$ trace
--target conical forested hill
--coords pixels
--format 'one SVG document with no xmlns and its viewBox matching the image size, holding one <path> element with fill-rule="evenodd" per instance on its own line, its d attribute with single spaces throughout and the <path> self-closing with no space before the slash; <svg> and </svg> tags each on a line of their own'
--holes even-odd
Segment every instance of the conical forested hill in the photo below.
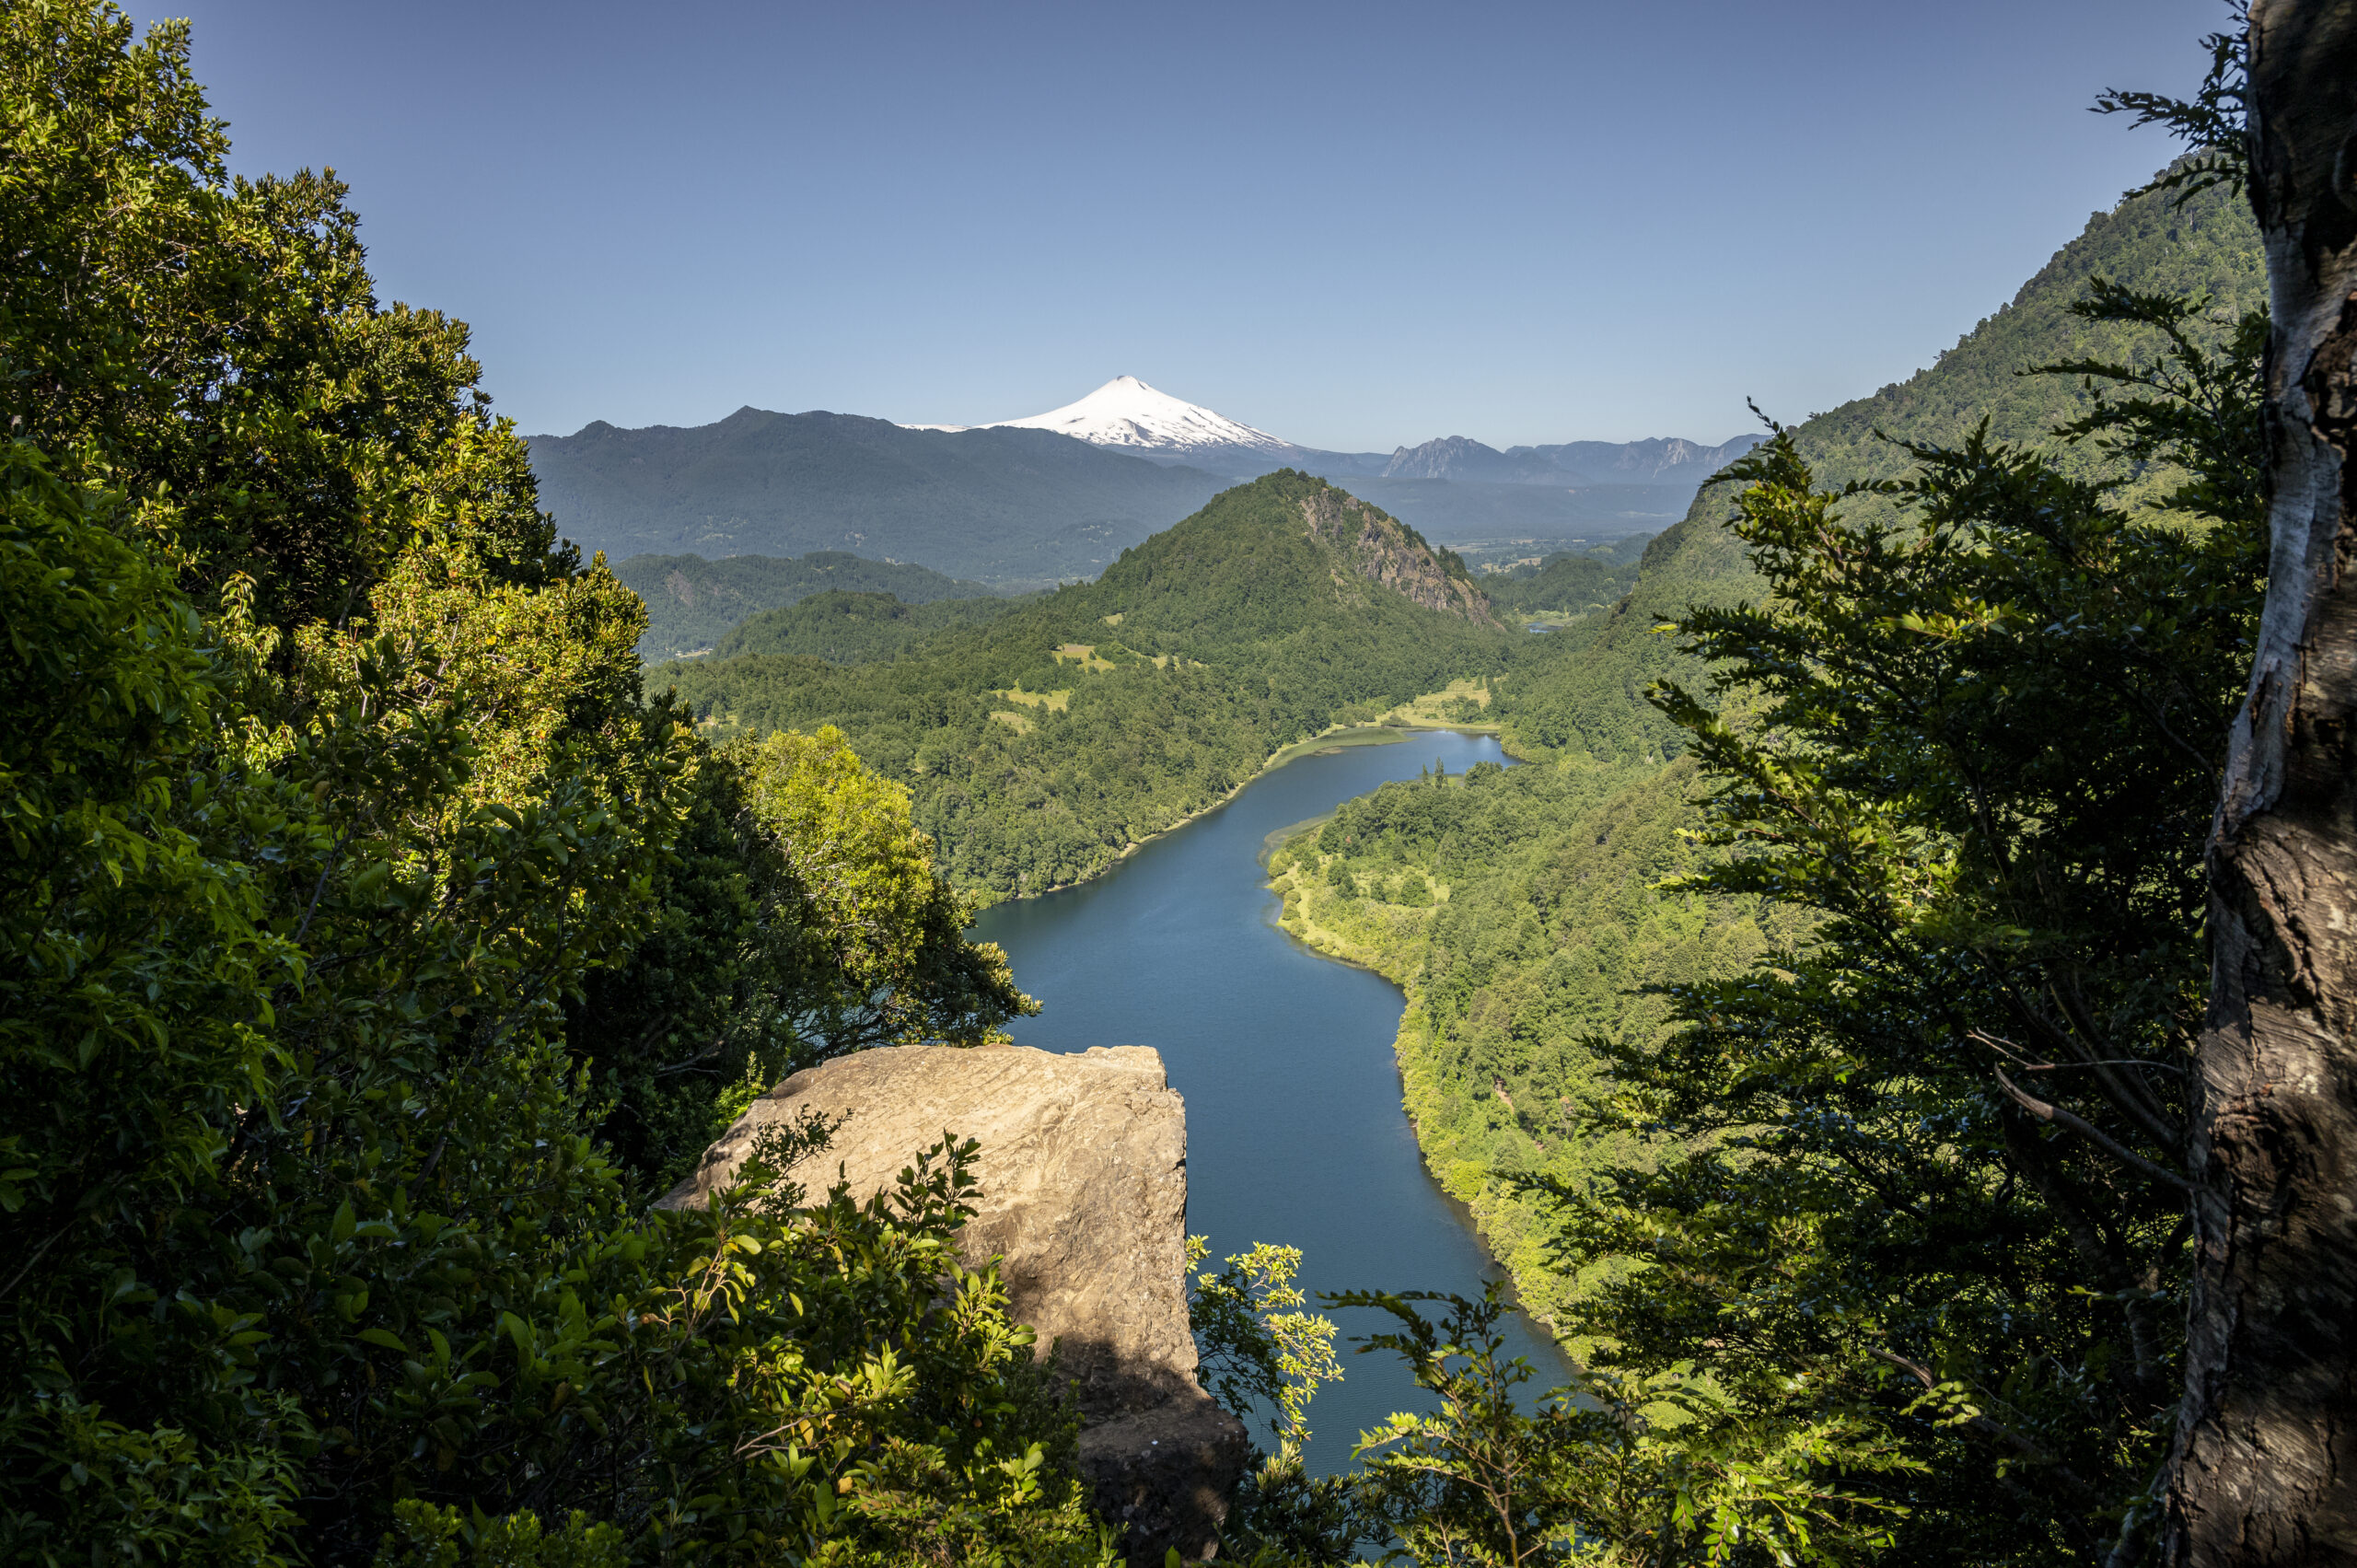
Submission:
<svg viewBox="0 0 2357 1568">
<path fill-rule="evenodd" d="M 950 629 L 888 661 L 838 666 L 811 657 L 757 656 L 661 667 L 649 687 L 674 686 L 706 725 L 722 732 L 839 726 L 868 763 L 906 783 L 954 877 L 993 897 L 1035 890 L 1093 875 L 1137 842 L 1223 798 L 1285 745 L 1502 667 L 1513 645 L 1462 563 L 1393 518 L 1320 480 L 1286 470 L 1225 492 L 1194 515 L 1121 554 L 1099 580 L 1018 602 L 985 624 Z"/>
</svg>

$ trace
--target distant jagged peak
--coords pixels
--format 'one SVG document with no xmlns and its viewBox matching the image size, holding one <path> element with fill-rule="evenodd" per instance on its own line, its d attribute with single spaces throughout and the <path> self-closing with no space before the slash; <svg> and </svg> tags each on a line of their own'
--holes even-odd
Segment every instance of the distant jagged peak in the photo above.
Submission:
<svg viewBox="0 0 2357 1568">
<path fill-rule="evenodd" d="M 1464 436 L 1455 436 L 1428 441 L 1415 447 L 1399 447 L 1379 477 L 1413 479 L 1484 478 L 1505 461 L 1504 453 Z"/>
<path fill-rule="evenodd" d="M 1622 443 L 1587 441 L 1541 446 L 1516 446 L 1502 451 L 1458 435 L 1396 449 L 1380 476 L 1387 479 L 1450 480 L 1473 482 L 1573 485 L 1679 482 L 1691 481 L 1720 468 L 1757 444 L 1759 437 L 1747 435 L 1713 447 L 1678 437 L 1659 437 Z"/>
<path fill-rule="evenodd" d="M 1040 414 L 999 422 L 973 428 L 1026 428 L 1048 430 L 1077 438 L 1097 446 L 1179 453 L 1201 450 L 1241 448 L 1281 459 L 1299 450 L 1294 445 L 1270 434 L 1161 391 L 1132 376 L 1123 375 L 1109 380 L 1078 401 Z M 958 429 L 953 426 L 918 425 L 920 429 Z"/>
<path fill-rule="evenodd" d="M 1656 482 L 1671 477 L 1681 479 L 1714 471 L 1738 458 L 1765 438 L 1758 433 L 1746 433 L 1713 447 L 1678 437 L 1657 437 L 1618 443 L 1589 441 L 1509 448 L 1507 459 L 1535 457 L 1550 462 L 1561 469 L 1594 476 L 1605 482 Z"/>
</svg>

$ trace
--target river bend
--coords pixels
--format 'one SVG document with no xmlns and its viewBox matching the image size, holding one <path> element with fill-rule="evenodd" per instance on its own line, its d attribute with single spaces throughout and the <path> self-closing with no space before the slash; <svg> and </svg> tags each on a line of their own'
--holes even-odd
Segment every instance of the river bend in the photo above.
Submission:
<svg viewBox="0 0 2357 1568">
<path fill-rule="evenodd" d="M 1214 1259 L 1265 1240 L 1301 1247 L 1305 1289 L 1440 1289 L 1472 1295 L 1497 1271 L 1466 1218 L 1426 1172 L 1406 1118 L 1392 1048 L 1404 998 L 1387 980 L 1317 955 L 1283 932 L 1258 857 L 1271 831 L 1322 814 L 1386 781 L 1412 778 L 1437 760 L 1455 774 L 1480 761 L 1504 761 L 1494 738 L 1449 731 L 1418 731 L 1401 742 L 1312 752 L 1261 776 L 1225 807 L 1147 844 L 1097 881 L 988 910 L 970 934 L 1005 947 L 1018 985 L 1043 1003 L 1043 1013 L 1013 1028 L 1016 1042 L 1065 1052 L 1120 1043 L 1156 1048 L 1188 1108 L 1190 1231 L 1209 1236 Z M 1342 1344 L 1345 1381 L 1321 1391 L 1312 1409 L 1311 1469 L 1321 1473 L 1347 1466 L 1355 1434 L 1419 1399 L 1394 1356 L 1353 1353 Z M 1562 1380 L 1568 1367 L 1540 1330 L 1516 1318 L 1514 1350 L 1531 1358 L 1543 1388 Z M 1379 1313 L 1341 1314 L 1343 1339 L 1387 1325 Z"/>
</svg>

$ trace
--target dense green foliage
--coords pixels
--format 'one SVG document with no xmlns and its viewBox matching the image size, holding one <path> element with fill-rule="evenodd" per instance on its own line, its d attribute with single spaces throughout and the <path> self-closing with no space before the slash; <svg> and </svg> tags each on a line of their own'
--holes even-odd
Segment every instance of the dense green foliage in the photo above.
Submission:
<svg viewBox="0 0 2357 1568">
<path fill-rule="evenodd" d="M 1550 555 L 1536 566 L 1525 566 L 1483 578 L 1482 587 L 1501 613 L 1529 615 L 1576 615 L 1610 607 L 1632 588 L 1637 579 L 1637 557 L 1615 563 L 1593 553 L 1564 552 Z"/>
<path fill-rule="evenodd" d="M 637 1182 L 656 1188 L 681 1173 L 750 1095 L 814 1061 L 877 1045 L 936 1040 L 974 1045 L 1030 1005 L 1015 990 L 1000 951 L 962 940 L 973 907 L 934 871 L 930 843 L 911 826 L 907 791 L 870 772 L 832 728 L 739 738 L 701 754 L 676 796 L 683 818 L 653 879 L 637 944 L 625 958 L 591 970 L 566 1007 L 568 1046 L 601 1096 L 604 1150 Z"/>
<path fill-rule="evenodd" d="M 2096 407 L 2096 394 L 2083 377 L 2026 374 L 2038 367 L 2083 361 L 2131 361 L 2152 345 L 2132 325 L 2085 317 L 2072 310 L 2093 275 L 2143 293 L 2207 297 L 2228 318 L 2263 304 L 2264 280 L 2256 228 L 2247 209 L 2226 191 L 2212 189 L 2177 205 L 2168 192 L 2136 195 L 2098 215 L 2002 308 L 1916 377 L 1797 424 L 1794 438 L 1824 483 L 1894 477 L 1910 465 L 1903 442 L 1958 443 L 1985 416 L 1996 440 L 2038 441 Z M 1687 745 L 1684 734 L 1643 698 L 1649 684 L 1663 678 L 1695 679 L 1701 667 L 1672 639 L 1654 633 L 1689 604 L 1728 606 L 1759 591 L 1759 579 L 1723 525 L 1731 505 L 1728 487 L 1706 485 L 1681 523 L 1651 541 L 1633 594 L 1610 613 L 1550 634 L 1544 660 L 1530 660 L 1500 686 L 1492 712 L 1525 754 L 1548 755 L 1566 749 L 1595 756 L 1673 758 Z M 2115 459 L 2083 442 L 2063 447 L 2056 459 L 2073 478 L 2126 478 L 2131 499 L 2151 500 L 2170 480 L 2148 460 Z"/>
<path fill-rule="evenodd" d="M 1036 890 L 1096 874 L 1134 843 L 1225 797 L 1284 746 L 1339 724 L 1363 722 L 1416 695 L 1500 668 L 1518 636 L 1487 621 L 1425 608 L 1363 574 L 1375 568 L 1411 571 L 1476 607 L 1481 601 L 1460 564 L 1369 507 L 1374 555 L 1365 561 L 1306 525 L 1306 505 L 1357 505 L 1321 482 L 1286 470 L 1228 491 L 1195 516 L 1124 553 L 1101 579 L 1027 600 L 984 624 L 947 633 L 896 662 L 842 668 L 807 657 L 757 656 L 663 666 L 649 682 L 672 684 L 699 718 L 725 732 L 837 725 L 878 772 L 909 783 L 918 823 L 935 839 L 952 877 L 996 897 Z"/>
<path fill-rule="evenodd" d="M 876 419 L 821 412 L 790 414 L 745 408 L 711 426 L 624 430 L 597 421 L 571 436 L 532 436 L 529 458 L 543 495 L 567 538 L 617 557 L 644 552 L 783 555 L 812 551 L 882 555 L 1006 587 L 1030 587 L 1097 574 L 1124 548 L 1198 508 L 1226 482 L 1190 468 L 1167 467 L 1045 431 L 1027 429 L 919 430 Z"/>
<path fill-rule="evenodd" d="M 1631 993 L 1665 981 L 1691 982 L 1739 970 L 1796 927 L 1764 922 L 1758 900 L 1712 900 L 1663 884 L 1700 867 L 1695 846 L 1683 836 L 1693 769 L 1565 762 L 1503 768 L 1482 763 L 1461 777 L 1388 784 L 1343 807 L 1318 830 L 1284 844 L 1270 861 L 1288 930 L 1411 984 L 1397 1045 L 1409 1110 L 1428 1164 L 1451 1195 L 1473 1207 L 1493 1250 L 1512 1267 L 1526 1306 L 1554 1321 L 1574 1295 L 1573 1282 L 1550 1267 L 1555 1205 L 1512 1184 L 1532 1176 L 1579 1188 L 1633 1143 L 1588 1135 L 1582 1112 L 1608 1085 L 1599 1058 L 1607 1040 L 1642 1051 L 1660 1041 L 1669 1016 L 1665 1003 Z"/>
<path fill-rule="evenodd" d="M 1659 694 L 1710 783 L 1707 842 L 1724 850 L 1684 886 L 1817 915 L 1812 939 L 1764 956 L 1739 976 L 1669 983 L 1678 1027 L 1663 1044 L 1609 1051 L 1621 1125 L 1666 1130 L 1684 1147 L 1571 1209 L 1572 1256 L 1643 1260 L 1574 1316 L 1640 1372 L 1700 1361 L 1755 1409 L 1867 1412 L 1925 1467 L 1896 1493 L 1913 1513 L 1900 1543 L 1910 1560 L 1988 1562 L 2084 1557 L 2142 1539 L 2178 1394 L 2189 1075 L 2208 983 L 2202 856 L 2230 721 L 2240 702 L 2266 563 L 2258 368 L 2267 328 L 2256 314 L 2223 333 L 2178 299 L 2098 288 L 2084 308 L 2091 319 L 2145 326 L 2167 346 L 2140 367 L 2084 366 L 2114 390 L 2064 431 L 2177 475 L 2158 517 L 2119 504 L 2125 482 L 2093 482 L 1975 434 L 1956 448 L 1914 447 L 1917 472 L 1877 488 L 1898 516 L 1820 490 L 1788 436 L 1744 463 L 1737 531 L 1771 587 L 1765 605 L 1690 614 L 1685 637 L 1713 667 L 1717 710 L 1673 686 Z"/>
<path fill-rule="evenodd" d="M 2257 412 L 2257 261 L 2247 215 L 2212 192 L 2134 197 L 2096 223 L 2003 314 L 1915 381 L 1782 435 L 1652 546 L 1630 602 L 1569 630 L 1496 686 L 1509 742 L 1539 765 L 1376 792 L 1272 861 L 1295 930 L 1402 979 L 1411 993 L 1399 1050 L 1420 1135 L 1438 1174 L 1469 1201 L 1527 1298 L 1589 1350 L 1592 1377 L 1681 1380 L 1704 1404 L 1668 1443 L 1762 1457 L 1829 1422 L 1887 1463 L 1864 1485 L 1856 1453 L 1817 1464 L 1875 1500 L 1897 1561 L 2069 1562 L 2142 1550 L 2177 1383 L 2187 1075 L 2205 981 L 2200 855 L 2264 569 Z M 1530 1428 L 1519 1505 L 1541 1527 L 1563 1448 Z M 1480 1377 L 1426 1439 L 1467 1455 L 1497 1423 L 1481 1413 Z M 1507 1517 L 1469 1471 L 1456 1480 L 1466 1522 Z M 2053 446 L 2026 452 L 1988 434 L 2000 421 Z M 1875 422 L 1909 443 L 1856 440 Z M 2215 282 L 2223 304 L 2179 294 Z"/>
<path fill-rule="evenodd" d="M 900 657 L 946 630 L 991 621 L 1009 609 L 1013 601 L 996 598 L 956 598 L 908 605 L 890 594 L 828 591 L 751 617 L 722 637 L 714 656 L 723 659 L 747 655 L 809 656 L 838 665 L 869 663 Z"/>
<path fill-rule="evenodd" d="M 640 596 L 646 607 L 647 629 L 638 645 L 642 658 L 650 663 L 713 651 L 734 626 L 751 617 L 829 591 L 890 595 L 911 606 L 938 600 L 988 598 L 993 591 L 980 583 L 951 578 L 923 566 L 871 560 L 842 552 L 819 551 L 798 557 L 748 555 L 708 560 L 696 555 L 633 555 L 610 567 L 616 578 Z"/>
<path fill-rule="evenodd" d="M 487 414 L 460 325 L 374 301 L 339 187 L 322 179 L 232 183 L 174 24 L 140 38 L 114 10 L 51 0 L 0 11 L 7 235 L 0 383 L 15 436 L 0 452 L 0 1202 L 10 1246 L 0 1351 L 0 1552 L 13 1562 L 456 1562 L 1096 1561 L 1102 1555 L 1073 1469 L 1072 1427 L 991 1276 L 962 1273 L 952 1250 L 971 1149 L 939 1149 L 889 1201 L 793 1193 L 762 1174 L 702 1214 L 648 1214 L 644 1194 L 712 1131 L 737 1078 L 876 1039 L 978 1039 L 1022 1005 L 996 953 L 961 941 L 969 912 L 933 870 L 900 794 L 822 733 L 715 753 L 637 684 L 637 599 L 556 543 L 511 430 Z"/>
</svg>

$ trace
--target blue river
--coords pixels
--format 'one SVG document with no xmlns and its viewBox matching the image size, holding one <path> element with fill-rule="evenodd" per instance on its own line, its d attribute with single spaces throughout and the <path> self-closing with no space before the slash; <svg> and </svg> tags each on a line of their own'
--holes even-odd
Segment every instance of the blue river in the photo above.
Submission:
<svg viewBox="0 0 2357 1568">
<path fill-rule="evenodd" d="M 1264 1240 L 1302 1249 L 1302 1284 L 1310 1291 L 1434 1289 L 1475 1295 L 1497 1270 L 1466 1216 L 1425 1170 L 1404 1111 L 1393 1046 L 1404 998 L 1381 977 L 1318 956 L 1283 933 L 1259 858 L 1271 832 L 1320 815 L 1388 780 L 1412 779 L 1439 761 L 1451 774 L 1504 756 L 1493 738 L 1448 731 L 1415 731 L 1399 742 L 1311 752 L 1261 776 L 1224 807 L 1145 845 L 1097 881 L 988 910 L 970 934 L 1005 947 L 1018 985 L 1043 1003 L 1042 1013 L 1014 1027 L 1016 1042 L 1063 1052 L 1118 1043 L 1155 1047 L 1188 1109 L 1190 1231 L 1209 1237 L 1214 1260 Z M 1320 1390 L 1311 1409 L 1313 1472 L 1347 1468 L 1356 1435 L 1394 1411 L 1424 1407 L 1403 1365 L 1388 1353 L 1354 1353 L 1349 1338 L 1389 1326 L 1382 1313 L 1341 1313 L 1344 1380 Z M 1510 1324 L 1514 1351 L 1532 1360 L 1539 1390 L 1564 1380 L 1569 1367 L 1542 1330 L 1518 1316 Z"/>
</svg>

